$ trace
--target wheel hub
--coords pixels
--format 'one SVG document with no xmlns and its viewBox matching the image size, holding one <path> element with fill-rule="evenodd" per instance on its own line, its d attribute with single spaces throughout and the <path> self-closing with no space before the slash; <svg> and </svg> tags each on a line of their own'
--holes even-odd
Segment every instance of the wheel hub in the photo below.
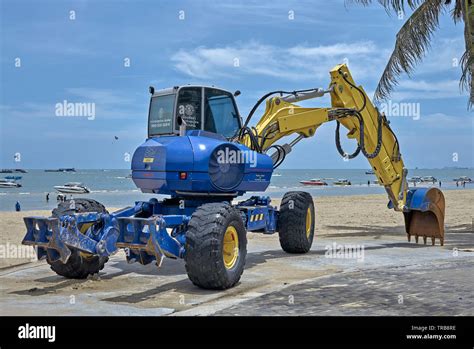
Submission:
<svg viewBox="0 0 474 349">
<path fill-rule="evenodd" d="M 224 264 L 227 269 L 232 269 L 235 265 L 239 255 L 239 247 L 238 234 L 236 230 L 233 226 L 228 226 L 225 232 L 223 242 L 223 256 Z"/>
<path fill-rule="evenodd" d="M 311 209 L 312 208 L 308 207 L 306 215 L 306 235 L 309 240 L 311 234 L 311 230 L 312 216 Z"/>
</svg>

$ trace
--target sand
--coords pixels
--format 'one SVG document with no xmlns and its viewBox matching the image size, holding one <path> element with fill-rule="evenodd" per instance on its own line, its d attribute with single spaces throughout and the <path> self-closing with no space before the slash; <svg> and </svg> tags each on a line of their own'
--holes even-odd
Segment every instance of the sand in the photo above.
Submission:
<svg viewBox="0 0 474 349">
<path fill-rule="evenodd" d="M 378 195 L 329 197 L 315 197 L 316 213 L 316 235 L 331 237 L 373 236 L 377 238 L 385 234 L 397 234 L 404 235 L 404 222 L 402 214 L 386 208 L 387 199 L 384 194 Z M 12 266 L 31 262 L 35 260 L 32 247 L 20 245 L 25 233 L 23 217 L 28 216 L 48 216 L 50 211 L 25 211 L 21 212 L 0 212 L 0 269 Z M 449 239 L 449 233 L 457 231 L 473 231 L 473 215 L 474 209 L 473 190 L 463 189 L 465 190 L 452 190 L 444 192 L 446 199 L 446 239 Z M 249 234 L 249 240 L 263 238 L 258 234 Z M 274 199 L 273 204 L 278 206 L 280 200 Z M 393 229 L 382 229 L 387 227 L 393 227 Z M 114 208 L 107 208 L 112 212 Z"/>
</svg>

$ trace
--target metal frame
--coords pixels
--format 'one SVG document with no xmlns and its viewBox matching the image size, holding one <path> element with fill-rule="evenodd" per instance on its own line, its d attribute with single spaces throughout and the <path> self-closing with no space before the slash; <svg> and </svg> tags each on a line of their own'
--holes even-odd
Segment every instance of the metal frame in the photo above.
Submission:
<svg viewBox="0 0 474 349">
<path fill-rule="evenodd" d="M 184 258 L 187 226 L 195 209 L 208 201 L 194 200 L 186 200 L 188 209 L 181 208 L 177 205 L 169 205 L 155 199 L 145 202 L 136 202 L 135 207 L 127 207 L 111 214 L 97 213 L 89 213 L 66 215 L 59 218 L 29 217 L 24 218 L 27 232 L 22 243 L 28 245 L 37 246 L 38 259 L 49 257 L 49 261 L 60 261 L 65 264 L 71 255 L 72 248 L 85 253 L 101 256 L 110 256 L 117 252 L 118 248 L 125 249 L 127 261 L 131 263 L 138 262 L 145 265 L 154 262 L 160 267 L 164 257 L 175 258 Z M 254 196 L 233 206 L 241 211 L 243 221 L 248 231 L 272 234 L 276 232 L 278 212 L 276 208 L 271 206 L 269 197 Z M 86 231 L 81 232 L 81 225 L 93 223 Z"/>
</svg>

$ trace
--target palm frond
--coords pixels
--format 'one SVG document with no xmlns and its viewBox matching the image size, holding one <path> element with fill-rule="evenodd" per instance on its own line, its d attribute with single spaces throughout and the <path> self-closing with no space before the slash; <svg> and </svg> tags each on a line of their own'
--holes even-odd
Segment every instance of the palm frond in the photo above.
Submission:
<svg viewBox="0 0 474 349">
<path fill-rule="evenodd" d="M 471 0 L 461 0 L 461 9 L 465 24 L 464 37 L 465 35 L 465 45 L 466 49 L 461 60 L 462 74 L 460 82 L 461 89 L 464 91 L 469 91 L 470 95 L 468 106 L 468 108 L 472 108 L 474 105 L 474 76 L 473 78 L 474 70 L 474 5 Z"/>
<path fill-rule="evenodd" d="M 463 10 L 463 6 L 464 0 L 456 0 L 454 8 L 452 12 L 452 17 L 455 23 L 457 23 L 463 20 L 464 19 L 463 16 L 464 11 Z M 450 1 L 445 4 L 449 5 L 450 3 Z"/>
<path fill-rule="evenodd" d="M 354 3 L 354 4 L 358 4 L 364 6 L 370 6 L 368 5 L 372 4 L 372 0 L 345 0 L 345 4 L 348 5 Z"/>
<path fill-rule="evenodd" d="M 426 0 L 377 0 L 377 2 L 383 6 L 386 10 L 388 12 L 392 11 L 396 13 L 400 11 L 405 11 L 406 4 L 412 10 L 416 9 L 419 5 Z M 345 0 L 346 5 L 351 3 L 358 4 L 364 6 L 368 6 L 372 4 L 374 0 Z"/>
<path fill-rule="evenodd" d="M 396 38 L 395 47 L 382 75 L 376 90 L 374 98 L 377 102 L 389 97 L 391 92 L 398 82 L 398 76 L 403 72 L 410 74 L 415 66 L 423 57 L 426 51 L 429 47 L 433 32 L 437 29 L 439 22 L 439 16 L 443 10 L 444 0 L 425 0 L 413 13 L 398 32 Z M 389 2 L 398 2 L 395 0 L 382 0 Z M 412 3 L 417 0 L 413 0 Z"/>
</svg>

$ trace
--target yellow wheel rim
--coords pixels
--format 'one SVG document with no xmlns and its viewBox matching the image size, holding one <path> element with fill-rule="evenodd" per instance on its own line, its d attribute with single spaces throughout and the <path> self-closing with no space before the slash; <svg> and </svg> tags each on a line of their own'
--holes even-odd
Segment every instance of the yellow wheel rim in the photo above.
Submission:
<svg viewBox="0 0 474 349">
<path fill-rule="evenodd" d="M 308 207 L 306 217 L 306 235 L 309 240 L 311 234 L 312 216 L 311 207 Z"/>
<path fill-rule="evenodd" d="M 223 258 L 224 264 L 227 269 L 232 269 L 235 265 L 239 255 L 239 247 L 238 234 L 236 230 L 233 226 L 228 226 L 225 232 L 223 242 Z"/>
</svg>

